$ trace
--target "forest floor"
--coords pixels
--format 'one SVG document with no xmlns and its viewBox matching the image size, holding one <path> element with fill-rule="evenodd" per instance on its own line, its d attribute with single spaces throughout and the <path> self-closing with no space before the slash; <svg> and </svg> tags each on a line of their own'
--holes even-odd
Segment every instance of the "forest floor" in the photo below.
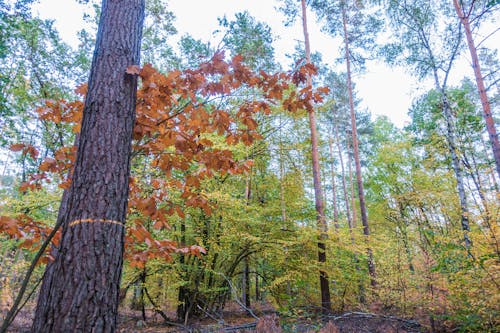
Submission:
<svg viewBox="0 0 500 333">
<path fill-rule="evenodd" d="M 151 311 L 146 313 L 148 319 L 143 322 L 141 312 L 122 309 L 120 313 L 119 326 L 119 332 L 123 333 L 136 332 L 148 333 L 171 332 L 215 333 L 229 332 L 286 333 L 311 333 L 315 332 L 326 333 L 360 332 L 379 333 L 406 333 L 429 332 L 426 328 L 417 321 L 393 316 L 362 312 L 346 312 L 342 314 L 323 316 L 316 316 L 312 314 L 305 316 L 281 316 L 268 304 L 258 304 L 252 308 L 253 313 L 260 318 L 257 319 L 236 304 L 230 304 L 219 318 L 207 317 L 191 321 L 187 326 L 176 323 L 167 324 L 160 315 Z M 175 313 L 171 312 L 165 314 L 173 318 Z"/>
<path fill-rule="evenodd" d="M 201 333 L 221 332 L 243 333 L 247 332 L 268 333 L 311 333 L 315 332 L 326 333 L 360 332 L 381 333 L 418 333 L 429 332 L 424 326 L 414 320 L 385 315 L 361 312 L 348 312 L 341 314 L 325 316 L 315 316 L 310 314 L 306 316 L 280 316 L 269 304 L 253 307 L 254 313 L 259 319 L 255 318 L 236 304 L 230 304 L 224 312 L 217 318 L 206 317 L 190 321 L 187 325 L 172 322 L 166 323 L 163 317 L 151 310 L 146 310 L 146 321 L 143 320 L 141 311 L 133 311 L 126 308 L 120 309 L 119 318 L 119 327 L 117 332 L 122 333 L 164 333 L 184 332 Z M 35 305 L 28 304 L 18 315 L 8 332 L 20 333 L 29 332 Z M 175 312 L 167 312 L 166 315 L 170 318 L 174 318 Z"/>
</svg>

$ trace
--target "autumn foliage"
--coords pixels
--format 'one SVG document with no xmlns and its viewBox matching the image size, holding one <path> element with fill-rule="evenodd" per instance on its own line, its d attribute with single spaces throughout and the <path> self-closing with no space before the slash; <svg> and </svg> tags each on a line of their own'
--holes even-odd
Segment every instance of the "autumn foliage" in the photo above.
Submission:
<svg viewBox="0 0 500 333">
<path fill-rule="evenodd" d="M 239 55 L 227 61 L 223 52 L 218 52 L 207 62 L 201 64 L 198 69 L 175 70 L 165 74 L 158 71 L 148 64 L 143 67 L 131 66 L 125 70 L 128 74 L 140 76 L 142 83 L 137 96 L 137 114 L 133 140 L 134 156 L 144 157 L 144 161 L 160 173 L 148 178 L 148 192 L 144 192 L 144 184 L 130 178 L 129 213 L 126 240 L 126 258 L 134 267 L 143 267 L 148 260 L 158 258 L 169 261 L 173 252 L 200 256 L 206 250 L 196 245 L 189 246 L 153 236 L 152 230 L 170 229 L 169 216 L 176 215 L 184 219 L 186 207 L 198 207 L 208 216 L 212 209 L 210 202 L 198 189 L 203 181 L 216 175 L 220 176 L 245 173 L 252 164 L 252 160 L 237 160 L 227 147 L 241 144 L 248 145 L 261 138 L 256 118 L 258 114 L 270 114 L 272 105 L 278 105 L 290 112 L 301 110 L 311 110 L 313 103 L 320 102 L 327 89 L 298 88 L 305 82 L 307 77 L 316 73 L 316 68 L 309 64 L 301 67 L 295 72 L 269 74 L 263 71 L 256 73 L 244 65 Z M 39 164 L 38 172 L 31 175 L 27 181 L 21 184 L 20 191 L 39 190 L 45 184 L 56 182 L 60 188 L 67 189 L 71 180 L 71 171 L 76 155 L 76 146 L 60 147 L 52 156 L 44 158 Z M 21 246 L 35 250 L 50 232 L 51 227 L 33 220 L 27 214 L 14 217 L 0 216 L 0 230 L 13 238 L 23 239 Z M 36 111 L 40 119 L 58 124 L 70 125 L 75 133 L 79 132 L 83 109 L 83 101 L 47 100 Z M 21 143 L 10 146 L 12 150 L 36 159 L 39 153 L 34 146 Z M 250 97 L 235 103 L 230 99 L 243 90 L 253 92 Z M 171 199 L 170 191 L 180 191 L 182 204 Z M 85 96 L 86 84 L 75 89 L 77 94 Z M 48 250 L 42 262 L 51 259 Z M 52 242 L 57 247 L 59 232 Z M 217 144 L 222 138 L 227 145 Z"/>
</svg>

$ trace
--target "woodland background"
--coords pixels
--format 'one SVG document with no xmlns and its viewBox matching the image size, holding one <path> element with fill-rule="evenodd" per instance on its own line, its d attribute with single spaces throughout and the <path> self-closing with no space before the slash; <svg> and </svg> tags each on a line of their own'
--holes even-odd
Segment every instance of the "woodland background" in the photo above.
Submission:
<svg viewBox="0 0 500 333">
<path fill-rule="evenodd" d="M 495 160 L 484 117 L 484 105 L 471 67 L 460 82 L 447 83 L 459 56 L 470 56 L 464 28 L 451 1 L 308 1 L 308 8 L 326 33 L 339 37 L 340 59 L 325 59 L 313 51 L 309 68 L 305 44 L 299 41 L 288 65 L 276 63 L 271 29 L 245 12 L 218 20 L 223 37 L 215 44 L 184 35 L 176 46 L 169 43 L 169 37 L 176 33 L 174 16 L 165 0 L 147 0 L 141 59 L 144 67 L 129 69 L 143 79 L 138 94 L 138 116 L 134 136 L 124 272 L 122 278 L 122 308 L 157 314 L 185 325 L 202 317 L 221 320 L 224 308 L 240 303 L 241 307 L 255 310 L 268 305 L 287 318 L 304 318 L 319 313 L 324 299 L 318 278 L 319 272 L 328 278 L 332 312 L 365 311 L 417 319 L 431 331 L 498 331 L 500 295 L 499 160 Z M 0 308 L 2 319 L 14 301 L 31 261 L 54 225 L 63 190 L 68 186 L 84 96 L 97 31 L 86 28 L 79 33 L 80 44 L 76 50 L 63 42 L 51 22 L 31 15 L 32 0 L 0 1 L 0 205 Z M 373 117 L 359 106 L 362 96 L 356 94 L 356 75 L 363 72 L 369 59 L 381 59 L 394 66 L 402 66 L 422 81 L 430 77 L 435 87 L 415 98 L 407 111 L 411 121 L 402 129 L 383 116 Z M 497 49 L 483 48 L 480 37 L 475 41 L 493 121 L 498 123 L 499 92 Z M 499 1 L 457 1 L 471 22 L 473 34 L 484 25 L 495 25 Z M 319 183 L 313 181 L 310 122 L 311 113 L 315 114 L 318 129 Z M 315 93 L 308 97 L 314 101 L 314 111 L 294 100 L 311 72 Z M 48 251 L 37 265 L 28 285 L 32 302 L 50 255 Z M 301 19 L 300 2 L 290 0 L 275 2 L 291 21 Z M 211 84 L 197 90 L 181 82 L 196 70 Z M 90 26 L 97 27 L 100 6 L 88 0 L 88 11 L 84 14 Z M 324 206 L 324 218 L 318 212 L 318 199 Z M 199 143 L 206 148 L 193 153 Z M 168 108 L 166 115 L 154 111 Z"/>
</svg>

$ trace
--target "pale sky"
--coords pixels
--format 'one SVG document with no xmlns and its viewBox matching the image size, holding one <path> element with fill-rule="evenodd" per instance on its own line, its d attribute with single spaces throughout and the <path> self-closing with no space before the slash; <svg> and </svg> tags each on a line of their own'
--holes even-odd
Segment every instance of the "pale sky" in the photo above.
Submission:
<svg viewBox="0 0 500 333">
<path fill-rule="evenodd" d="M 283 22 L 283 16 L 274 9 L 277 1 L 262 0 L 169 0 L 169 8 L 176 16 L 175 26 L 179 32 L 177 38 L 187 33 L 198 39 L 206 41 L 212 41 L 212 46 L 220 41 L 214 38 L 212 32 L 218 28 L 217 18 L 225 15 L 231 20 L 236 12 L 247 11 L 258 20 L 267 23 L 271 28 L 275 36 L 280 36 L 274 44 L 277 60 L 283 62 L 286 69 L 288 62 L 285 57 L 286 53 L 292 54 L 297 40 L 303 40 L 302 30 L 298 21 L 293 27 L 285 28 Z M 367 72 L 354 78 L 357 88 L 358 96 L 363 100 L 362 107 L 366 108 L 374 115 L 386 115 L 399 127 L 403 126 L 409 119 L 406 114 L 411 104 L 412 99 L 427 90 L 428 86 L 419 82 L 399 68 L 391 68 L 380 62 L 367 64 Z M 63 40 L 75 47 L 79 44 L 75 33 L 83 26 L 83 6 L 77 4 L 75 0 L 41 0 L 34 10 L 34 15 L 38 14 L 43 18 L 54 19 Z M 328 63 L 335 57 L 339 46 L 338 42 L 322 33 L 316 23 L 313 15 L 309 12 L 309 32 L 311 40 L 311 48 L 313 52 L 318 51 L 323 54 L 323 62 Z M 464 70 L 468 70 L 472 74 L 470 67 L 465 66 Z"/>
</svg>

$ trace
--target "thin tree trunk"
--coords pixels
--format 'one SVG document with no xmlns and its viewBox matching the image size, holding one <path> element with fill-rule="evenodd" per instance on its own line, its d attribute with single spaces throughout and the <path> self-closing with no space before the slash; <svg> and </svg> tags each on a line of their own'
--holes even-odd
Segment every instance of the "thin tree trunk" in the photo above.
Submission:
<svg viewBox="0 0 500 333">
<path fill-rule="evenodd" d="M 495 125 L 494 119 L 492 116 L 491 107 L 488 98 L 480 66 L 476 48 L 473 38 L 469 20 L 469 16 L 465 15 L 458 1 L 459 0 L 453 0 L 453 2 L 457 15 L 465 29 L 466 37 L 472 61 L 472 65 L 483 110 L 483 117 L 486 123 L 486 126 L 491 144 L 496 165 L 497 174 L 500 178 L 500 145 Z"/>
<path fill-rule="evenodd" d="M 77 156 L 71 186 L 69 190 L 67 204 L 61 205 L 59 217 L 63 227 L 60 249 L 55 255 L 55 261 L 48 265 L 45 272 L 32 327 L 32 332 L 114 332 L 116 328 L 120 281 L 123 259 L 124 236 L 128 197 L 132 133 L 135 120 L 137 77 L 125 73 L 128 66 L 139 64 L 140 48 L 145 5 L 143 0 L 103 0 L 101 15 L 85 104 Z"/>
<path fill-rule="evenodd" d="M 348 151 L 347 155 L 348 157 L 347 165 L 348 163 L 348 170 L 350 183 L 351 197 L 350 195 L 351 203 L 351 208 L 352 216 L 348 220 L 348 224 L 351 243 L 354 247 L 356 242 L 355 241 L 355 235 L 354 230 L 357 224 L 357 212 L 355 202 L 355 194 L 353 178 L 352 167 L 351 168 L 352 162 L 351 156 Z M 364 286 L 360 280 L 359 287 L 360 295 L 359 299 L 362 304 L 366 302 Z M 359 260 L 356 251 L 354 251 L 355 268 L 358 273 L 360 271 Z M 350 136 L 346 132 L 346 140 L 349 140 Z"/>
<path fill-rule="evenodd" d="M 331 161 L 331 173 L 332 195 L 333 217 L 333 219 L 335 228 L 338 232 L 339 228 L 339 216 L 337 204 L 336 182 L 335 179 L 336 176 L 334 160 L 333 145 L 333 139 L 331 136 L 329 139 L 329 150 Z"/>
<path fill-rule="evenodd" d="M 496 254 L 499 261 L 500 261 L 500 244 L 497 238 L 498 233 L 497 230 L 498 224 L 494 221 L 496 221 L 495 217 L 492 213 L 482 185 L 478 167 L 475 159 L 474 155 L 471 156 L 472 164 L 469 163 L 467 158 L 464 158 L 464 163 L 468 169 L 477 191 L 482 205 L 484 210 L 480 212 L 487 227 L 490 233 L 491 245 Z M 475 202 L 479 207 L 479 203 Z M 493 219 L 494 223 L 491 223 Z"/>
<path fill-rule="evenodd" d="M 355 244 L 355 240 L 354 229 L 356 228 L 357 224 L 357 218 L 355 202 L 355 193 L 354 186 L 352 169 L 351 164 L 352 166 L 352 161 L 350 156 L 348 152 L 348 169 L 350 182 L 351 192 L 350 201 L 351 199 L 351 210 L 352 214 L 351 219 L 348 220 L 349 224 L 349 230 L 351 238 L 352 243 L 353 245 Z"/>
<path fill-rule="evenodd" d="M 250 201 L 252 194 L 252 167 L 246 179 L 245 188 L 245 204 L 247 207 L 250 203 Z"/>
<path fill-rule="evenodd" d="M 432 65 L 432 69 L 435 86 L 436 91 L 440 92 L 441 96 L 441 110 L 446 123 L 446 138 L 452 162 L 452 167 L 455 174 L 461 210 L 461 224 L 464 235 L 464 240 L 465 246 L 470 256 L 470 248 L 472 244 L 468 234 L 470 230 L 468 218 L 468 208 L 464 183 L 464 177 L 460 159 L 458 155 L 458 151 L 455 125 L 453 119 L 452 110 L 446 92 L 447 82 L 452 65 L 457 56 L 460 44 L 460 37 L 453 48 L 450 60 L 444 72 L 445 75 L 442 84 L 440 83 L 438 71 L 441 67 L 437 64 L 429 41 L 426 36 L 426 32 L 419 28 L 420 39 L 428 53 L 429 59 Z"/>
<path fill-rule="evenodd" d="M 144 322 L 148 319 L 146 317 L 145 302 L 144 295 L 145 297 L 145 289 L 147 273 L 146 268 L 145 266 L 142 272 L 140 278 L 141 282 L 141 286 L 140 303 L 141 306 L 140 307 L 142 318 L 142 319 Z"/>
<path fill-rule="evenodd" d="M 256 302 L 260 301 L 260 293 L 259 280 L 259 276 L 257 271 L 257 267 L 256 266 L 255 279 L 255 298 Z"/>
<path fill-rule="evenodd" d="M 495 190 L 496 193 L 500 193 L 499 184 L 496 177 L 494 168 L 491 167 L 486 171 L 488 176 L 488 181 L 490 188 Z M 485 150 L 485 153 L 488 149 L 487 148 L 487 144 L 481 136 L 482 147 L 483 146 Z M 500 195 L 497 195 L 497 201 L 500 205 Z M 488 154 L 486 152 L 487 158 L 489 158 Z"/>
<path fill-rule="evenodd" d="M 280 200 L 281 212 L 282 222 L 283 228 L 286 228 L 287 223 L 286 204 L 285 198 L 284 169 L 284 163 L 283 158 L 284 160 L 283 146 L 281 130 L 281 117 L 280 119 L 279 142 L 280 148 L 280 152 L 279 163 L 280 173 L 279 177 L 280 181 Z"/>
<path fill-rule="evenodd" d="M 250 295 L 250 278 L 249 257 L 247 256 L 244 261 L 243 285 L 243 289 L 242 287 L 243 293 L 243 302 L 247 308 L 250 308 L 251 304 Z"/>
<path fill-rule="evenodd" d="M 288 230 L 287 221 L 286 205 L 285 196 L 284 171 L 284 154 L 283 149 L 282 134 L 281 130 L 282 128 L 281 117 L 280 115 L 279 140 L 280 149 L 279 164 L 280 172 L 279 176 L 280 184 L 280 203 L 281 207 L 282 227 L 283 230 Z M 256 287 L 256 300 L 259 301 L 260 299 L 259 289 L 257 288 L 259 279 L 257 272 L 256 273 L 256 281 L 255 279 Z M 290 281 L 287 281 L 287 289 L 286 287 L 287 295 L 292 298 L 290 285 Z M 287 253 L 287 246 L 284 246 L 284 252 Z"/>
<path fill-rule="evenodd" d="M 178 293 L 178 303 L 176 312 L 177 320 L 186 324 L 188 320 L 189 316 L 189 310 L 193 301 L 193 294 L 190 288 L 190 282 L 179 286 Z M 187 261 L 187 256 L 181 253 L 179 257 L 180 271 L 181 269 L 181 275 L 184 280 L 190 278 L 188 271 L 189 264 Z M 180 229 L 180 244 L 185 247 L 186 241 L 186 227 L 185 220 L 181 220 Z"/>
<path fill-rule="evenodd" d="M 130 309 L 133 310 L 141 310 L 142 306 L 142 303 L 141 303 L 143 299 L 142 294 L 142 283 L 139 278 L 134 284 L 133 289 L 133 294 L 132 299 L 130 305 Z"/>
<path fill-rule="evenodd" d="M 348 223 L 349 227 L 351 227 L 353 222 L 352 221 L 351 213 L 349 203 L 346 178 L 344 162 L 338 133 L 338 128 L 336 124 L 334 124 L 335 136 L 339 158 L 339 160 L 341 167 L 342 185 L 344 197 L 345 206 L 346 210 L 346 216 Z"/>
<path fill-rule="evenodd" d="M 357 212 L 355 199 L 356 193 L 354 187 L 354 179 L 352 169 L 352 160 L 351 155 L 348 151 L 347 154 L 347 162 L 349 178 L 350 186 L 350 190 L 351 212 L 351 224 L 348 226 L 351 228 L 356 228 L 357 226 Z M 346 140 L 349 140 L 350 136 L 347 132 L 346 135 Z M 351 148 L 353 148 L 348 146 L 348 150 Z"/>
<path fill-rule="evenodd" d="M 327 237 L 327 228 L 321 183 L 318 147 L 318 135 L 316 125 L 316 119 L 314 110 L 308 111 L 311 136 L 311 152 L 312 158 L 313 180 L 315 199 L 315 204 L 317 216 L 317 223 L 320 233 L 320 237 L 318 241 L 318 260 L 323 266 L 326 262 L 326 249 L 325 240 Z M 322 269 L 320 269 L 320 280 L 321 304 L 323 311 L 327 312 L 331 311 L 331 302 L 328 277 L 327 273 Z M 304 32 L 306 59 L 307 63 L 311 63 L 309 35 L 308 36 L 307 24 L 306 5 L 305 0 L 301 0 L 302 12 L 303 34 Z M 307 82 L 308 86 L 312 86 L 312 80 L 309 75 Z"/>
<path fill-rule="evenodd" d="M 368 268 L 370 276 L 370 281 L 372 286 L 376 286 L 376 273 L 372 250 L 369 243 L 370 232 L 367 214 L 362 177 L 361 167 L 359 155 L 359 150 L 357 136 L 357 129 L 353 97 L 351 74 L 351 68 L 349 52 L 349 39 L 347 25 L 346 9 L 345 8 L 346 4 L 344 3 L 342 7 L 343 28 L 344 34 L 345 56 L 347 71 L 347 81 L 349 97 L 349 102 L 351 118 L 353 148 L 356 174 L 360 209 L 363 228 L 363 232 L 365 236 L 366 246 L 368 261 Z"/>
<path fill-rule="evenodd" d="M 242 298 L 243 302 L 248 309 L 251 305 L 250 296 L 250 291 L 249 268 L 249 255 L 245 257 L 243 262 L 244 268 L 242 276 Z M 245 193 L 246 205 L 249 206 L 250 204 L 252 192 L 252 169 L 251 169 L 246 182 Z"/>
<path fill-rule="evenodd" d="M 399 220 L 397 220 L 401 232 L 403 244 L 404 245 L 410 272 L 414 272 L 415 270 L 413 264 L 413 257 L 409 244 L 407 225 L 407 220 L 409 219 L 401 202 L 398 202 L 397 205 L 398 205 L 399 215 Z"/>
<path fill-rule="evenodd" d="M 448 98 L 443 88 L 438 85 L 436 80 L 436 89 L 441 92 L 442 104 L 442 111 L 445 119 L 447 130 L 447 134 L 446 136 L 449 150 L 452 160 L 452 167 L 456 176 L 457 186 L 461 211 L 461 226 L 463 231 L 465 247 L 469 253 L 472 243 L 469 237 L 470 228 L 468 216 L 469 216 L 468 207 L 465 189 L 463 171 L 458 153 L 457 141 L 455 136 L 456 131 L 454 123 L 451 109 Z M 436 73 L 434 77 L 438 77 Z"/>
</svg>

